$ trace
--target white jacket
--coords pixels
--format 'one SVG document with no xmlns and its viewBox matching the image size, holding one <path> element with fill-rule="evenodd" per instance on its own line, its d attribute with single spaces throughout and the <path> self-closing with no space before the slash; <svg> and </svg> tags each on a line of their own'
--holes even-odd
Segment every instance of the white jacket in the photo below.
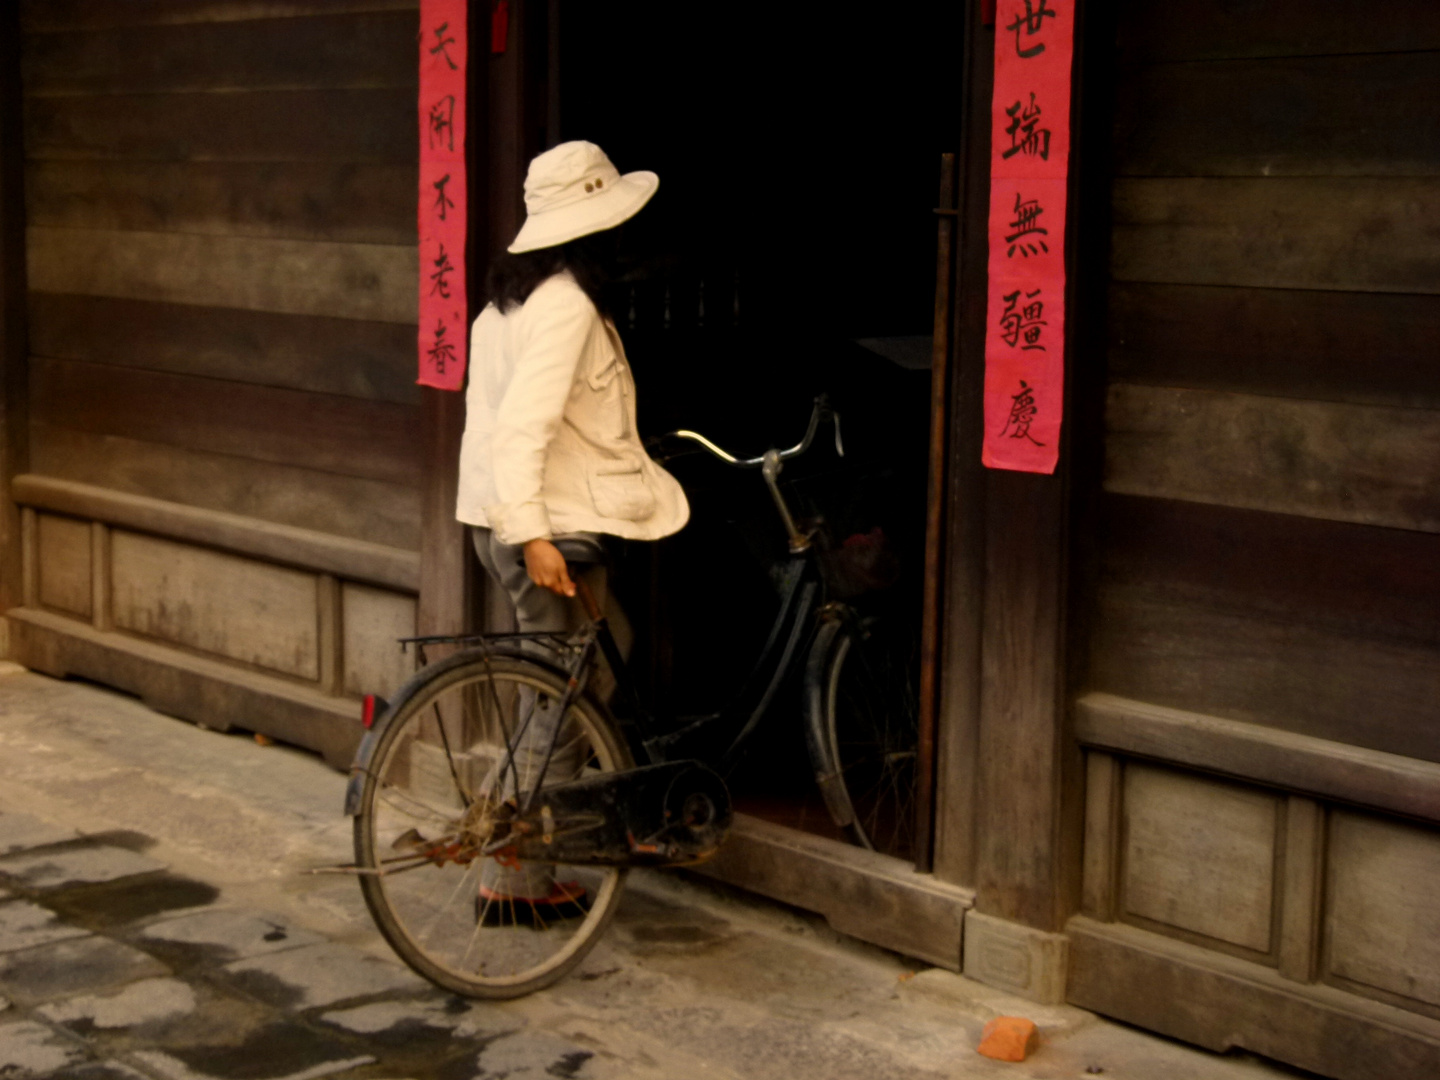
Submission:
<svg viewBox="0 0 1440 1080">
<path fill-rule="evenodd" d="M 492 303 L 473 323 L 466 423 L 460 454 L 457 518 L 464 523 L 491 527 L 507 545 L 576 532 L 596 532 L 651 541 L 678 531 L 689 519 L 688 503 L 677 481 L 646 454 L 636 430 L 635 385 L 618 335 L 567 271 L 541 282 L 522 306 L 502 314 Z"/>
</svg>

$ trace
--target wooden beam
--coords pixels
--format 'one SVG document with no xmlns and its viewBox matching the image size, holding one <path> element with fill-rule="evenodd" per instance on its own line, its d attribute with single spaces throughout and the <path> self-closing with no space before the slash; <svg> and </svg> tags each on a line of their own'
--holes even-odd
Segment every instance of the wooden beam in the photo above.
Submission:
<svg viewBox="0 0 1440 1080">
<path fill-rule="evenodd" d="M 1076 704 L 1078 738 L 1085 745 L 1204 770 L 1290 790 L 1440 823 L 1440 764 L 1239 721 L 1172 709 L 1101 693 L 1083 695 Z"/>
<path fill-rule="evenodd" d="M 962 920 L 975 899 L 970 890 L 941 883 L 931 875 L 918 873 L 896 860 L 842 842 L 811 835 L 738 813 L 730 836 L 715 858 L 698 868 L 701 873 L 823 915 L 836 930 L 954 971 L 960 969 Z"/>
<path fill-rule="evenodd" d="M 177 539 L 341 577 L 408 591 L 416 590 L 419 583 L 419 557 L 413 552 L 363 540 L 349 539 L 312 530 L 262 521 L 250 516 L 190 506 L 104 488 L 35 475 L 23 475 L 15 479 L 14 498 L 22 505 Z"/>
</svg>

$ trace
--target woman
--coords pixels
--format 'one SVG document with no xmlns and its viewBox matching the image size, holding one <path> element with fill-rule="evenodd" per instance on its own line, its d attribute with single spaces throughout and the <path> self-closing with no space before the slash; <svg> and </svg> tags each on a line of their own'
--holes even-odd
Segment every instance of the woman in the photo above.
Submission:
<svg viewBox="0 0 1440 1080">
<path fill-rule="evenodd" d="M 635 172 L 621 176 L 598 146 L 578 140 L 557 146 L 532 160 L 525 183 L 526 219 L 515 240 L 490 270 L 488 303 L 473 326 L 466 425 L 461 448 L 457 519 L 470 525 L 477 554 L 491 577 L 512 598 L 521 632 L 562 631 L 572 624 L 575 588 L 558 540 L 573 560 L 597 561 L 600 534 L 652 541 L 678 531 L 688 519 L 689 507 L 678 483 L 646 454 L 637 432 L 634 383 L 615 326 L 603 313 L 602 289 L 613 255 L 612 230 L 639 211 L 659 187 L 655 173 Z M 556 882 L 551 867 L 507 869 L 487 860 L 480 887 L 488 918 L 546 922 L 584 911 L 575 887 Z M 521 777 L 533 772 L 557 722 L 541 702 L 526 703 L 535 713 L 514 758 Z M 573 777 L 581 769 L 580 748 L 562 735 L 546 772 L 548 782 Z"/>
</svg>

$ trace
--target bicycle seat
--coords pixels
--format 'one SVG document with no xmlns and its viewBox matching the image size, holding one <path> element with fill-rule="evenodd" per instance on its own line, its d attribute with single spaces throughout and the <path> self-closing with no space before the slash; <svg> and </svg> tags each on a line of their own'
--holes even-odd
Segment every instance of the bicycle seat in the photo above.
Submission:
<svg viewBox="0 0 1440 1080">
<path fill-rule="evenodd" d="M 561 552 L 567 563 L 581 566 L 604 565 L 608 564 L 608 558 L 603 546 L 586 538 L 574 537 L 552 539 L 555 547 Z"/>
</svg>

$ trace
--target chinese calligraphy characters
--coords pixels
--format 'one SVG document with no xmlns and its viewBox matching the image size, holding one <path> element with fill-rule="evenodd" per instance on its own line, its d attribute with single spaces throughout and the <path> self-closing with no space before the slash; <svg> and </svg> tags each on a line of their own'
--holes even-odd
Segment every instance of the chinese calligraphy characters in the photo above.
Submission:
<svg viewBox="0 0 1440 1080">
<path fill-rule="evenodd" d="M 1070 71 L 1073 46 L 1075 0 L 996 0 L 994 88 L 992 100 L 989 274 L 986 320 L 983 463 L 988 467 L 1043 473 L 1053 472 L 1057 464 L 1064 393 L 1066 270 L 1064 264 L 1069 162 Z"/>
<path fill-rule="evenodd" d="M 418 103 L 420 167 L 419 186 L 419 383 L 437 388 L 455 390 L 463 385 L 468 317 L 465 254 L 467 224 L 465 147 L 467 39 L 467 0 L 421 0 L 421 33 L 419 41 L 420 90 Z"/>
<path fill-rule="evenodd" d="M 1000 432 L 1001 437 L 1008 437 L 1014 439 L 1025 439 L 1037 446 L 1045 446 L 1030 434 L 1030 429 L 1039 413 L 1033 389 L 1022 379 L 1019 383 L 1019 391 L 1011 396 L 1011 407 L 1004 426 Z"/>
<path fill-rule="evenodd" d="M 1025 302 L 1021 304 L 1021 290 L 1017 289 L 1003 297 L 1005 304 L 1000 320 L 1002 340 L 1011 347 L 1019 345 L 1022 349 L 1045 351 L 1045 346 L 1040 343 L 1042 328 L 1048 325 L 1044 317 L 1044 301 L 1036 299 L 1043 291 L 1039 288 L 1024 293 Z"/>
<path fill-rule="evenodd" d="M 1047 9 L 1047 0 L 1039 0 L 1038 8 L 1033 6 L 1031 0 L 1024 0 L 1024 15 L 1020 14 L 1017 9 L 1014 20 L 1004 28 L 1015 33 L 1015 49 L 1018 56 L 1023 59 L 1029 59 L 1040 55 L 1045 49 L 1045 44 L 1041 42 L 1033 45 L 1028 49 L 1022 47 L 1021 34 L 1024 33 L 1028 38 L 1037 35 L 1044 28 L 1043 20 L 1047 17 L 1054 19 L 1057 12 Z"/>
<path fill-rule="evenodd" d="M 1007 227 L 1015 231 L 1006 234 L 1007 257 L 1014 257 L 1017 251 L 1024 257 L 1050 252 L 1048 245 L 1043 237 L 1048 235 L 1048 229 L 1038 224 L 1039 216 L 1045 212 L 1038 199 L 1022 200 L 1021 193 L 1016 191 L 1012 218 Z"/>
</svg>

